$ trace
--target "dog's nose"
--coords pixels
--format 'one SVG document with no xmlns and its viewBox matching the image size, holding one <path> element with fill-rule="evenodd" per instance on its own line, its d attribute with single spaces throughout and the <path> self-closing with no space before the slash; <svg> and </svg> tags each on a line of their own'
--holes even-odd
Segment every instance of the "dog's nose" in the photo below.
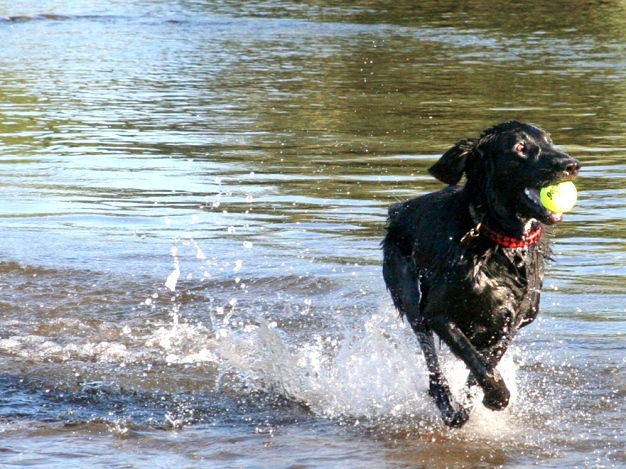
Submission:
<svg viewBox="0 0 626 469">
<path fill-rule="evenodd" d="M 579 161 L 572 158 L 565 162 L 565 164 L 564 171 L 570 175 L 576 176 L 577 175 L 579 171 L 581 166 Z"/>
</svg>

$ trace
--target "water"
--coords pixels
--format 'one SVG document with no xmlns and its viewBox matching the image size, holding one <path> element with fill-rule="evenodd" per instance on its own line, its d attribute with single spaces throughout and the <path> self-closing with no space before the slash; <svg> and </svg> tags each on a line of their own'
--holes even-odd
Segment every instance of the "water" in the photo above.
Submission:
<svg viewBox="0 0 626 469">
<path fill-rule="evenodd" d="M 3 249 L 0 258 L 0 465 L 62 467 L 434 467 L 623 467 L 626 462 L 625 226 L 626 68 L 625 7 L 617 2 L 576 6 L 560 2 L 525 2 L 524 11 L 490 2 L 434 2 L 355 5 L 351 2 L 119 1 L 49 1 L 0 4 L 0 14 L 14 18 L 0 21 L 0 190 Z M 499 414 L 479 408 L 463 430 L 445 429 L 427 395 L 423 362 L 414 337 L 393 311 L 381 277 L 379 245 L 389 204 L 442 187 L 424 170 L 453 143 L 509 117 L 532 122 L 550 131 L 556 143 L 583 162 L 578 205 L 559 227 L 555 241 L 557 260 L 547 271 L 541 319 L 524 331 L 500 367 L 515 397 L 509 409 Z M 465 371 L 443 350 L 446 369 L 456 390 L 462 385 Z"/>
</svg>

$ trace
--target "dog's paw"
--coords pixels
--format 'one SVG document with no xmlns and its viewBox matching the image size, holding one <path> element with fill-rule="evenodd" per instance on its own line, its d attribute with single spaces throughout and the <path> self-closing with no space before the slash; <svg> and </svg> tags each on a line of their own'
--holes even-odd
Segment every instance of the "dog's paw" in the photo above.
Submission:
<svg viewBox="0 0 626 469">
<path fill-rule="evenodd" d="M 493 375 L 489 376 L 488 385 L 482 387 L 484 391 L 483 405 L 491 410 L 498 411 L 505 409 L 508 405 L 510 400 L 510 393 L 504 382 L 504 381 L 496 370 Z"/>
<path fill-rule="evenodd" d="M 453 428 L 459 428 L 463 426 L 469 419 L 470 415 L 470 410 L 464 408 L 460 408 L 459 410 L 452 412 L 448 414 L 442 414 L 442 418 L 446 426 Z"/>
<path fill-rule="evenodd" d="M 503 388 L 497 392 L 492 392 L 485 395 L 482 402 L 484 406 L 492 410 L 497 411 L 504 410 L 508 406 L 510 398 L 510 393 L 507 388 Z"/>
</svg>

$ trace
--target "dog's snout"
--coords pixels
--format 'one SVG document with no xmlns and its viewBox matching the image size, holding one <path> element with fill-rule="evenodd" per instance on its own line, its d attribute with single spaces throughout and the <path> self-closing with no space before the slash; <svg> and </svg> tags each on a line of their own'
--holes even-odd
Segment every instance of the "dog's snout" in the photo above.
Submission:
<svg viewBox="0 0 626 469">
<path fill-rule="evenodd" d="M 581 166 L 579 161 L 575 159 L 571 158 L 567 158 L 569 159 L 564 162 L 564 172 L 565 172 L 569 175 L 573 176 L 577 176 Z"/>
<path fill-rule="evenodd" d="M 570 176 L 575 177 L 577 176 L 581 166 L 580 162 L 566 154 L 561 153 L 553 160 L 552 164 L 553 170 L 560 172 L 566 176 Z"/>
</svg>

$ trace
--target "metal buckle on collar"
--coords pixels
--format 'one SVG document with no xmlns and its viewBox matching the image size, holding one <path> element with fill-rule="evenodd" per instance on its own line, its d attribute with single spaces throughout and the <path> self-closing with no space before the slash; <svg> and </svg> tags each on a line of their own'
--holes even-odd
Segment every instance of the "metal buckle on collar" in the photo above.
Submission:
<svg viewBox="0 0 626 469">
<path fill-rule="evenodd" d="M 483 222 L 479 222 L 476 226 L 470 229 L 461 239 L 461 243 L 463 244 L 467 244 L 471 242 L 471 241 L 479 236 L 480 236 L 480 230 L 482 223 Z"/>
</svg>

